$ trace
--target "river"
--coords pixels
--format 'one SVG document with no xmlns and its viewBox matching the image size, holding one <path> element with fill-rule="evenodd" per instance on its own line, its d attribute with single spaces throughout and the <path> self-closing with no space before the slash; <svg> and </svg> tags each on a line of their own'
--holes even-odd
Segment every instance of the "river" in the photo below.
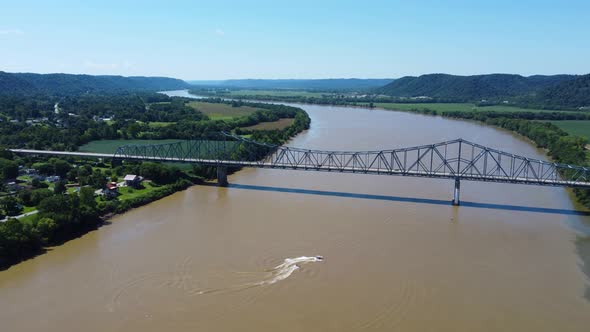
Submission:
<svg viewBox="0 0 590 332">
<path fill-rule="evenodd" d="M 590 326 L 590 302 L 583 296 L 589 281 L 583 271 L 577 230 L 588 224 L 588 217 L 571 213 L 575 208 L 566 190 L 561 188 L 462 181 L 462 198 L 469 206 L 451 207 L 453 182 L 448 180 L 260 169 L 246 169 L 229 176 L 231 187 L 197 186 L 113 218 L 110 224 L 0 273 L 0 331 L 319 331 L 587 331 Z M 534 158 L 546 159 L 542 152 L 524 140 L 505 131 L 467 122 L 407 113 L 344 107 L 301 105 L 312 118 L 311 128 L 288 143 L 292 146 L 341 150 L 385 149 L 431 143 L 460 137 L 485 145 Z"/>
</svg>

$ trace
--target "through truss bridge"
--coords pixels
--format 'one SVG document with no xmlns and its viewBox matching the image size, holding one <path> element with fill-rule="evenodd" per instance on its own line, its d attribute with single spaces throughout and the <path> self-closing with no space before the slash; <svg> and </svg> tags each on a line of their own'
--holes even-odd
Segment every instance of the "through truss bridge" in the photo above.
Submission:
<svg viewBox="0 0 590 332">
<path fill-rule="evenodd" d="M 217 167 L 218 183 L 223 186 L 227 185 L 227 168 L 247 167 L 330 172 L 423 177 L 453 179 L 455 183 L 453 204 L 459 205 L 460 180 L 584 188 L 590 188 L 590 168 L 549 162 L 516 155 L 460 139 L 419 146 L 386 150 L 366 151 L 325 151 L 275 145 L 258 142 L 239 136 L 224 133 L 212 139 L 185 140 L 172 143 L 144 145 L 127 145 L 119 147 L 114 154 L 102 154 L 98 153 L 11 149 L 14 153 L 105 158 L 110 158 L 114 160 L 127 160 L 169 162 L 184 162 Z"/>
</svg>

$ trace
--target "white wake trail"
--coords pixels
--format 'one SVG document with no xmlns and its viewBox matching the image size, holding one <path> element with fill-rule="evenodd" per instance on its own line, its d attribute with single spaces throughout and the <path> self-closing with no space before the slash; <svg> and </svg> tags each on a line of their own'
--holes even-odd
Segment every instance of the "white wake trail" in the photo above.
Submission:
<svg viewBox="0 0 590 332">
<path fill-rule="evenodd" d="M 255 283 L 258 285 L 264 285 L 273 284 L 279 281 L 283 280 L 287 278 L 295 271 L 300 268 L 299 265 L 301 265 L 312 262 L 318 262 L 324 260 L 323 256 L 303 256 L 295 258 L 289 258 L 285 259 L 283 263 L 275 267 L 273 270 L 269 271 L 271 274 L 271 278 Z"/>
<path fill-rule="evenodd" d="M 287 279 L 294 272 L 299 269 L 301 265 L 313 262 L 319 262 L 324 260 L 324 256 L 300 256 L 302 257 L 290 258 L 285 259 L 284 262 L 270 270 L 265 272 L 268 276 L 263 280 L 256 282 L 249 283 L 223 288 L 203 290 L 195 290 L 190 293 L 197 295 L 216 293 L 222 293 L 240 291 L 255 287 L 274 284 L 275 283 Z"/>
</svg>

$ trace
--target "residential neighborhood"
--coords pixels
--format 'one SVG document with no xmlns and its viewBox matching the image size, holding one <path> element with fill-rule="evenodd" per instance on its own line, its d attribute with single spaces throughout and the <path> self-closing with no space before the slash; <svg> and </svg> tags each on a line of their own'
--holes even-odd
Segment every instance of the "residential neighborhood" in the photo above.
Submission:
<svg viewBox="0 0 590 332">
<path fill-rule="evenodd" d="M 23 159 L 10 160 L 0 157 L 0 174 L 2 174 L 2 181 L 0 185 L 0 222 L 4 222 L 10 218 L 29 219 L 33 220 L 38 211 L 38 206 L 44 199 L 57 194 L 72 195 L 70 194 L 80 195 L 82 187 L 91 189 L 97 205 L 103 205 L 112 200 L 123 201 L 148 193 L 161 186 L 142 176 L 125 172 L 126 167 L 120 166 L 114 168 L 101 162 L 82 160 L 70 161 L 54 158 L 47 160 Z M 130 168 L 142 171 L 140 165 L 131 165 Z M 153 165 L 149 168 L 158 169 L 158 165 Z"/>
</svg>

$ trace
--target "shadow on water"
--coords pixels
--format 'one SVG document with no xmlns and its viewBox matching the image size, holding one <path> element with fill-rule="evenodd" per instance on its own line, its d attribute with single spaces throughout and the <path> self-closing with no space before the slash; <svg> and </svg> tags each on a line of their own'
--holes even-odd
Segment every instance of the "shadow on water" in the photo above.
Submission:
<svg viewBox="0 0 590 332">
<path fill-rule="evenodd" d="M 264 186 L 238 184 L 229 184 L 229 188 L 262 191 L 290 193 L 312 195 L 352 198 L 377 200 L 386 201 L 403 202 L 446 206 L 451 205 L 451 200 L 445 200 L 424 198 L 393 196 L 343 192 L 327 191 L 304 189 Z M 530 212 L 566 215 L 590 216 L 590 212 L 577 210 L 536 207 L 488 203 L 465 201 L 461 201 L 461 206 L 475 208 L 500 210 Z"/>
</svg>

